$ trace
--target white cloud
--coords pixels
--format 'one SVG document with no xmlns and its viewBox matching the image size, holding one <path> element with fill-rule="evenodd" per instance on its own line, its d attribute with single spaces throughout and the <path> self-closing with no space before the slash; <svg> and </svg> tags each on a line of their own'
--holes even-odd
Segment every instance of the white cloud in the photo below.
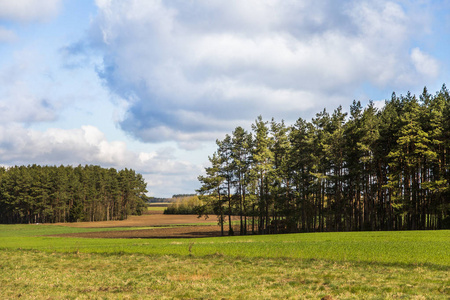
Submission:
<svg viewBox="0 0 450 300">
<path fill-rule="evenodd" d="M 61 5 L 62 0 L 38 0 L 40 1 L 32 0 L 0 0 L 0 19 L 5 19 L 15 21 L 27 22 L 38 21 L 45 21 L 54 16 L 59 12 Z"/>
<path fill-rule="evenodd" d="M 374 106 L 374 107 L 378 109 L 380 111 L 384 108 L 386 101 L 387 100 L 375 100 L 374 102 L 373 100 Z"/>
<path fill-rule="evenodd" d="M 181 176 L 176 176 L 164 174 L 142 174 L 147 184 L 147 189 L 151 196 L 162 197 L 170 197 L 175 194 L 188 194 L 195 193 L 195 189 L 199 188 L 200 186 L 197 176 L 192 174 L 200 174 L 199 172 L 195 173 L 195 171 L 191 174 L 185 174 Z"/>
<path fill-rule="evenodd" d="M 148 179 L 151 195 L 165 195 L 171 191 L 167 190 L 167 185 L 172 186 L 175 182 L 169 183 L 169 177 L 181 184 L 180 188 L 185 188 L 192 185 L 195 181 L 192 174 L 198 174 L 202 171 L 201 167 L 166 155 L 169 150 L 165 149 L 153 152 L 136 152 L 129 149 L 123 141 L 108 141 L 103 133 L 97 128 L 93 126 L 84 126 L 80 128 L 67 130 L 55 128 L 51 128 L 44 131 L 32 130 L 16 123 L 4 125 L 0 125 L 0 159 L 4 165 L 34 163 L 44 165 L 48 164 L 53 165 L 63 164 L 68 165 L 89 164 L 100 165 L 104 167 L 113 167 L 118 169 L 131 168 L 142 174 Z M 157 186 L 162 179 L 166 185 Z"/>
<path fill-rule="evenodd" d="M 437 60 L 423 52 L 418 48 L 414 48 L 411 53 L 411 58 L 414 65 L 414 66 L 418 72 L 430 78 L 436 78 L 439 73 L 439 65 Z"/>
<path fill-rule="evenodd" d="M 93 24 L 92 44 L 99 45 L 104 57 L 104 68 L 101 74 L 111 91 L 129 102 L 129 109 L 121 124 L 122 128 L 142 140 L 149 142 L 172 140 L 180 141 L 180 147 L 195 148 L 200 140 L 210 140 L 222 132 L 229 132 L 236 126 L 254 119 L 258 115 L 288 120 L 297 119 L 302 113 L 352 102 L 355 89 L 367 81 L 374 86 L 392 90 L 418 83 L 423 79 L 435 76 L 438 71 L 432 57 L 414 50 L 409 57 L 411 37 L 418 33 L 424 21 L 416 15 L 409 15 L 408 7 L 391 1 L 348 1 L 343 5 L 334 1 L 313 2 L 309 1 L 281 1 L 171 2 L 138 0 L 128 1 L 96 1 L 100 12 Z"/>
<path fill-rule="evenodd" d="M 24 122 L 29 123 L 55 120 L 58 117 L 56 113 L 59 109 L 58 101 L 52 98 L 51 91 L 54 92 L 52 79 L 46 66 L 42 61 L 42 56 L 33 51 L 17 51 L 8 62 L 8 64 L 0 65 L 0 123 L 19 122 Z M 50 76 L 42 76 L 43 73 L 48 75 Z"/>
<path fill-rule="evenodd" d="M 13 86 L 9 86 L 3 93 L 0 88 L 0 123 L 19 122 L 34 122 L 51 121 L 56 119 L 55 109 L 49 101 L 44 98 L 37 97 L 31 92 L 26 90 L 28 89 L 23 82 L 15 82 Z"/>
</svg>

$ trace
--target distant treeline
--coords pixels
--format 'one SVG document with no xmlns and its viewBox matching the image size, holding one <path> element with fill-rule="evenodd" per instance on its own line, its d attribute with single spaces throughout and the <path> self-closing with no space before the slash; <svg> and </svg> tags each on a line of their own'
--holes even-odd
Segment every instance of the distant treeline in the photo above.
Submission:
<svg viewBox="0 0 450 300">
<path fill-rule="evenodd" d="M 9 168 L 0 168 L 0 223 L 35 223 L 116 220 L 126 219 L 129 214 L 141 214 L 145 208 L 146 196 L 146 184 L 141 175 L 130 169 L 118 170 L 112 168 L 107 169 L 92 165 L 75 167 L 69 166 L 17 166 Z"/>
<path fill-rule="evenodd" d="M 196 194 L 175 194 L 171 197 L 175 199 L 177 198 L 181 198 L 192 197 L 196 196 Z"/>
<path fill-rule="evenodd" d="M 187 196 L 174 197 L 168 207 L 164 210 L 164 214 L 200 214 L 200 213 L 204 214 L 208 213 L 204 209 L 206 203 L 200 200 L 198 196 L 194 195 L 186 194 Z M 213 214 L 212 210 L 209 214 Z"/>
<path fill-rule="evenodd" d="M 433 96 L 425 88 L 419 97 L 408 93 L 404 96 L 397 96 L 395 92 L 380 111 L 370 102 L 364 109 L 360 102 L 354 101 L 347 115 L 340 106 L 330 115 L 325 109 L 309 122 L 300 118 L 293 126 L 286 126 L 283 122 L 265 121 L 259 116 L 249 132 L 238 126 L 231 135 L 217 141 L 218 150 L 209 158 L 211 166 L 206 169 L 206 176 L 199 176 L 203 198 L 219 217 L 219 221 L 224 221 L 227 213 L 240 216 L 240 232 L 245 235 L 249 231 L 257 233 L 369 230 L 413 230 L 450 228 L 450 94 L 445 86 Z M 229 230 L 232 235 L 231 222 Z"/>
<path fill-rule="evenodd" d="M 147 201 L 149 203 L 168 203 L 172 201 L 174 199 L 170 198 L 161 198 L 153 197 L 149 197 Z"/>
</svg>

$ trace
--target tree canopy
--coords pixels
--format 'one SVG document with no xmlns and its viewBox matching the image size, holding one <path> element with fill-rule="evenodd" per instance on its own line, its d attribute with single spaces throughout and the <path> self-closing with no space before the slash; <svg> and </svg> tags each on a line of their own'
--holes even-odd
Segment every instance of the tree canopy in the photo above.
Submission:
<svg viewBox="0 0 450 300">
<path fill-rule="evenodd" d="M 299 118 L 295 124 L 287 127 L 284 122 L 264 121 L 260 115 L 255 121 L 250 133 L 239 127 L 223 140 L 217 140 L 218 150 L 209 157 L 212 166 L 206 168 L 206 174 L 198 177 L 203 186 L 198 191 L 219 216 L 219 222 L 226 220 L 224 214 L 240 216 L 240 234 L 245 234 L 249 230 L 255 233 L 367 230 L 441 229 L 450 227 L 450 95 L 444 84 L 442 89 L 433 96 L 425 88 L 419 97 L 410 93 L 398 96 L 394 93 L 379 111 L 371 101 L 364 109 L 359 101 L 354 101 L 347 115 L 340 106 L 331 114 L 324 109 L 309 122 Z"/>
<path fill-rule="evenodd" d="M 131 169 L 117 170 L 112 168 L 107 169 L 91 165 L 74 167 L 70 166 L 44 166 L 33 165 L 29 166 L 17 166 L 9 168 L 0 168 L 0 223 L 33 223 L 116 220 L 126 219 L 129 214 L 141 214 L 146 203 L 146 184 L 142 176 Z"/>
</svg>

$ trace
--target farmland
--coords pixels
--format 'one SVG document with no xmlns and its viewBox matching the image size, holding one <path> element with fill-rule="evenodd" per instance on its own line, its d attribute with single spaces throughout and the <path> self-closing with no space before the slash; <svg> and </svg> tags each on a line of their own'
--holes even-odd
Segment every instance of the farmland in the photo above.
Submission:
<svg viewBox="0 0 450 300">
<path fill-rule="evenodd" d="M 148 222 L 149 218 L 158 218 L 158 214 L 117 222 L 114 227 L 100 227 L 95 223 L 76 223 L 77 227 L 58 225 L 0 225 L 0 298 L 9 298 L 135 298 L 304 298 L 319 299 L 328 295 L 336 299 L 386 299 L 397 298 L 430 299 L 447 299 L 450 295 L 449 281 L 450 275 L 450 231 L 443 231 L 360 232 L 288 234 L 284 235 L 189 238 L 151 238 L 151 230 L 173 229 L 191 232 L 210 226 L 214 232 L 214 220 L 192 219 L 203 223 L 194 225 L 185 219 L 176 220 L 185 226 L 165 224 L 163 229 Z M 109 234 L 119 231 L 123 237 L 128 231 L 130 237 L 137 232 L 147 232 L 147 238 L 86 238 L 82 234 Z"/>
</svg>

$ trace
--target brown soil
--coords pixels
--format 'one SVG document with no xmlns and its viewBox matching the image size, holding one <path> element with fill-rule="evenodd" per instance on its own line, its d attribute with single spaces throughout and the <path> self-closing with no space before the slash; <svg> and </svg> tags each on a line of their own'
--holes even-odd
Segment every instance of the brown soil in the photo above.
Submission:
<svg viewBox="0 0 450 300">
<path fill-rule="evenodd" d="M 181 224 L 190 224 L 213 223 L 217 220 L 215 216 L 211 216 L 210 218 L 206 219 L 203 217 L 199 218 L 195 215 L 165 215 L 158 211 L 156 211 L 140 216 L 129 216 L 126 220 L 114 221 L 83 222 L 71 223 L 55 223 L 55 225 L 74 227 L 83 228 L 100 228 L 123 227 L 142 227 L 159 226 Z"/>
<path fill-rule="evenodd" d="M 191 238 L 212 237 L 221 236 L 220 226 L 215 225 L 211 226 L 189 226 L 166 228 L 160 228 L 140 230 L 111 231 L 101 232 L 96 232 L 78 233 L 58 235 L 58 236 L 92 238 Z M 228 232 L 225 229 L 225 236 Z"/>
<path fill-rule="evenodd" d="M 221 228 L 217 225 L 200 225 L 206 223 L 216 223 L 216 217 L 212 216 L 207 219 L 198 217 L 194 215 L 165 215 L 161 212 L 155 211 L 149 214 L 138 216 L 130 216 L 127 220 L 117 221 L 84 222 L 72 223 L 55 223 L 54 225 L 84 228 L 106 228 L 129 227 L 141 227 L 164 226 L 182 224 L 192 224 L 190 225 L 173 227 L 169 228 L 160 228 L 136 230 L 126 230 L 99 232 L 78 233 L 59 235 L 57 236 L 96 238 L 193 238 L 206 237 L 221 236 Z M 225 235 L 228 235 L 228 226 L 224 226 Z M 238 232 L 238 227 L 233 230 Z"/>
</svg>

